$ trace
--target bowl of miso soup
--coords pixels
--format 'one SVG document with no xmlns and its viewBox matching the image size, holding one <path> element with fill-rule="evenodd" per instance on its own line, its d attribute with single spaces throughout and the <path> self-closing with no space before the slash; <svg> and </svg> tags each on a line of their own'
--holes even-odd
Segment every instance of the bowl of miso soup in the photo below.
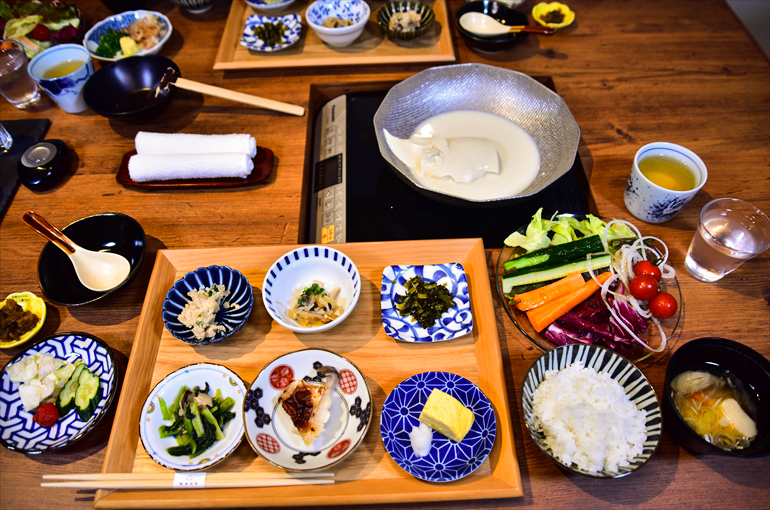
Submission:
<svg viewBox="0 0 770 510">
<path fill-rule="evenodd" d="M 770 398 L 770 361 L 754 350 L 738 342 L 722 338 L 709 337 L 690 341 L 676 350 L 667 366 L 663 399 L 666 429 L 682 447 L 694 454 L 718 453 L 742 457 L 756 457 L 770 454 L 770 408 L 766 404 Z"/>
</svg>

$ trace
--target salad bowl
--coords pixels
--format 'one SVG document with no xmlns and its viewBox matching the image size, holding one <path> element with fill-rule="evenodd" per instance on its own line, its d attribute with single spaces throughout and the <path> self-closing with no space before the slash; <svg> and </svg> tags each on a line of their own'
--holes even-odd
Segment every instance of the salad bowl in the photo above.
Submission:
<svg viewBox="0 0 770 510">
<path fill-rule="evenodd" d="M 525 338 L 544 351 L 550 350 L 560 345 L 549 339 L 544 335 L 545 331 L 539 332 L 535 329 L 528 318 L 526 313 L 518 309 L 513 303 L 513 293 L 506 292 L 504 288 L 504 277 L 507 273 L 504 263 L 526 252 L 520 247 L 515 248 L 505 245 L 501 251 L 496 266 L 496 281 L 498 293 L 502 306 L 509 318 Z M 678 305 L 674 315 L 665 319 L 658 319 L 663 332 L 668 340 L 676 333 L 680 319 L 683 300 L 678 280 L 674 278 L 663 278 L 660 282 L 660 289 L 674 296 Z M 601 345 L 610 348 L 636 363 L 649 357 L 655 352 L 645 348 L 639 344 L 631 342 L 629 343 L 617 343 L 611 346 L 603 343 Z M 660 342 L 660 332 L 652 322 L 647 320 L 647 329 L 638 336 L 649 345 L 658 346 Z M 585 220 L 587 216 L 566 214 L 558 216 L 569 216 L 581 220 Z M 516 231 L 522 234 L 526 232 L 526 225 Z"/>
</svg>

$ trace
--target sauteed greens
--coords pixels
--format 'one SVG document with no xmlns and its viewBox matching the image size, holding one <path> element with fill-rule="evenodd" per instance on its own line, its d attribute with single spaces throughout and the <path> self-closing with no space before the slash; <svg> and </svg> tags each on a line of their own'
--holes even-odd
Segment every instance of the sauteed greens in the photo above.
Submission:
<svg viewBox="0 0 770 510">
<path fill-rule="evenodd" d="M 423 281 L 422 276 L 416 276 L 405 282 L 406 295 L 399 296 L 396 307 L 402 317 L 410 315 L 425 329 L 432 327 L 440 316 L 454 306 L 451 294 L 445 285 L 439 285 L 435 282 Z"/>
<path fill-rule="evenodd" d="M 231 411 L 235 404 L 235 400 L 230 397 L 222 398 L 221 390 L 217 389 L 216 393 L 212 398 L 209 385 L 207 381 L 203 389 L 197 386 L 192 389 L 184 386 L 180 389 L 175 400 L 170 407 L 159 397 L 160 409 L 164 420 L 172 420 L 171 425 L 162 425 L 159 429 L 160 438 L 172 436 L 177 439 L 177 446 L 166 448 L 169 454 L 175 456 L 183 456 L 188 455 L 192 458 L 202 454 L 218 440 L 224 439 L 224 430 L 228 422 L 237 415 Z"/>
</svg>

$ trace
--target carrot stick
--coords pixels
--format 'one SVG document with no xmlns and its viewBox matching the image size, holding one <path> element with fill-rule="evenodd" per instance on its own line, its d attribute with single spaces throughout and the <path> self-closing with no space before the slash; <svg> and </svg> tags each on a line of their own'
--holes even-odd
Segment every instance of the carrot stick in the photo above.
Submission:
<svg viewBox="0 0 770 510">
<path fill-rule="evenodd" d="M 577 290 L 584 284 L 584 279 L 579 271 L 574 273 L 543 287 L 520 294 L 514 295 L 514 302 L 516 307 L 523 312 L 534 308 L 561 296 Z"/>
<path fill-rule="evenodd" d="M 577 290 L 569 294 L 566 294 L 526 312 L 529 319 L 533 327 L 537 332 L 541 331 L 557 319 L 588 298 L 600 288 L 600 284 L 603 284 L 611 275 L 610 271 L 597 275 L 598 283 L 592 279 L 588 280 Z"/>
</svg>

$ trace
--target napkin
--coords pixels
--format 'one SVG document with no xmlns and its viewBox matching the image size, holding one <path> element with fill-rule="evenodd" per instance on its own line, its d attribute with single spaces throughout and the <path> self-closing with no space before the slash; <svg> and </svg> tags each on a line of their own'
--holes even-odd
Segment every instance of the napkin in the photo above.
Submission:
<svg viewBox="0 0 770 510">
<path fill-rule="evenodd" d="M 175 133 L 156 133 L 139 131 L 135 138 L 135 147 L 138 154 L 194 154 L 217 153 L 245 153 L 251 158 L 255 157 L 257 150 L 255 138 L 247 134 L 197 134 Z"/>
<path fill-rule="evenodd" d="M 254 166 L 251 158 L 248 154 L 240 153 L 210 153 L 206 154 L 137 154 L 130 157 L 128 164 L 128 169 L 131 179 L 136 182 L 140 182 L 160 180 L 231 177 L 245 178 L 250 174 Z"/>
</svg>

